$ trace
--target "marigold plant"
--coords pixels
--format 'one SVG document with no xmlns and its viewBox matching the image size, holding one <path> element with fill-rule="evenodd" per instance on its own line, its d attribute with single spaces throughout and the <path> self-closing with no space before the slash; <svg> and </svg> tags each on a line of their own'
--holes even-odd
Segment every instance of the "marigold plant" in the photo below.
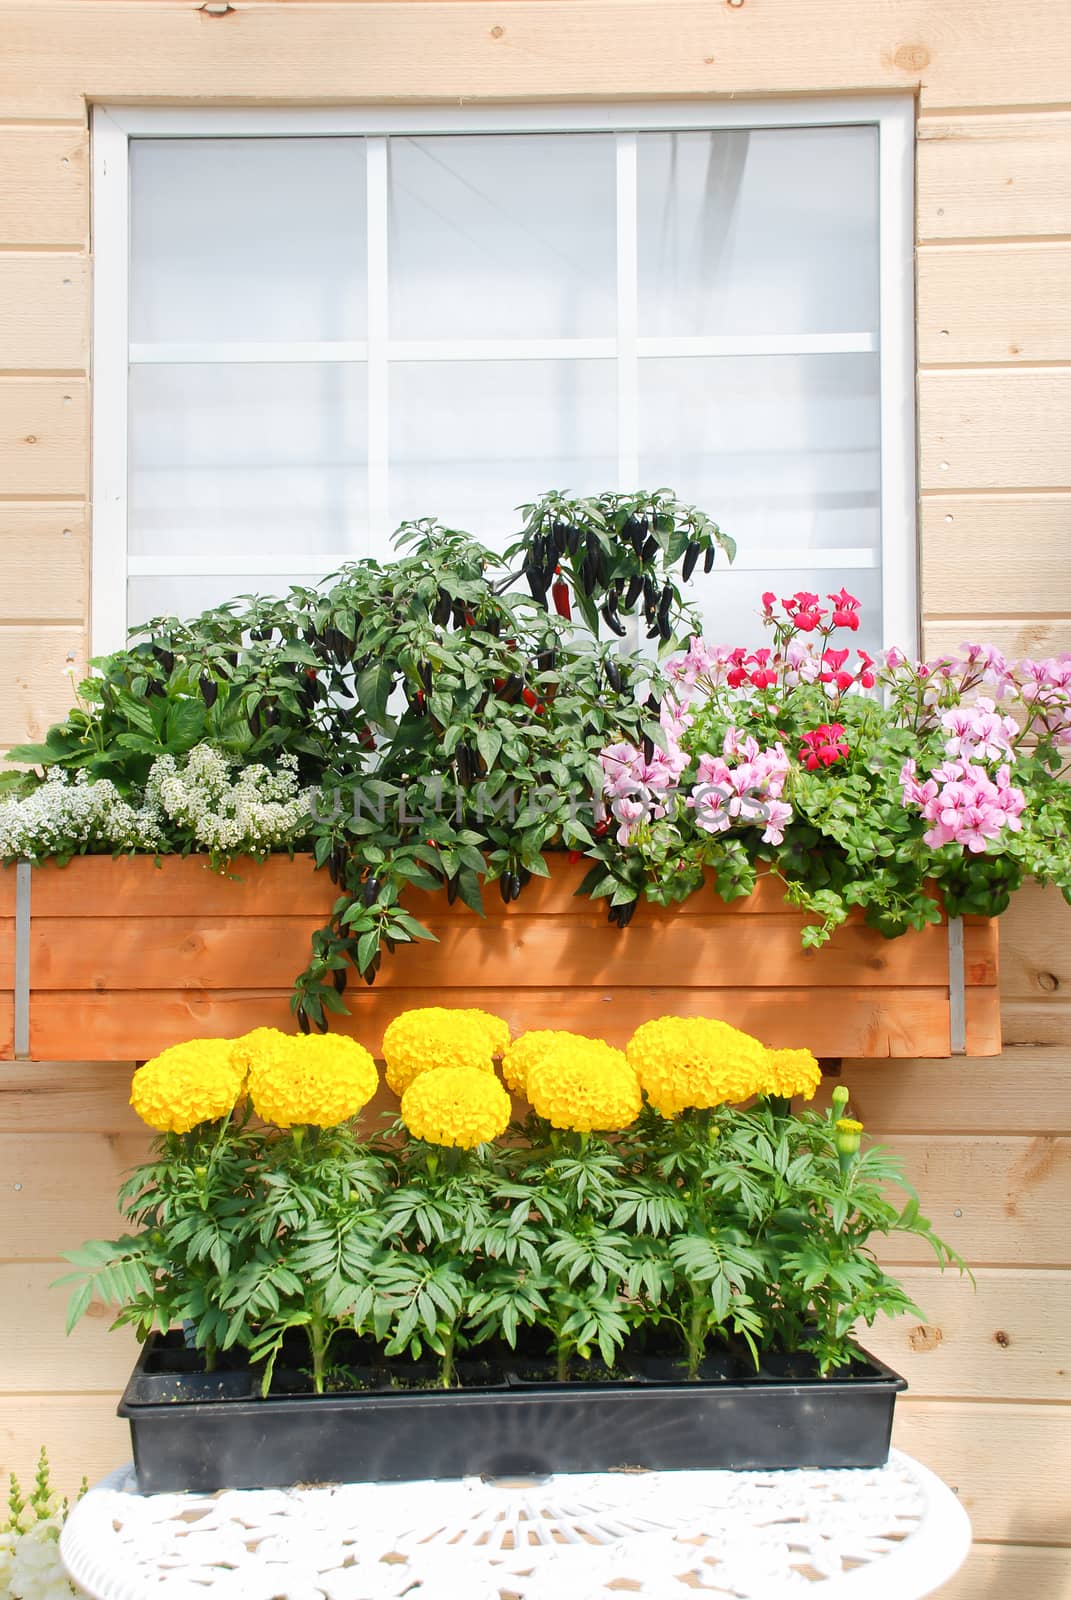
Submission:
<svg viewBox="0 0 1071 1600">
<path fill-rule="evenodd" d="M 485 1013 L 477 1016 L 471 1010 L 431 1007 L 408 1010 L 393 1020 L 385 1030 L 382 1046 L 388 1086 L 400 1096 L 420 1074 L 437 1069 L 466 1066 L 493 1073 L 493 1033 Z"/>
<path fill-rule="evenodd" d="M 203 1123 L 217 1120 L 232 1112 L 242 1095 L 246 1072 L 232 1059 L 232 1041 L 204 1038 L 166 1048 L 136 1071 L 131 1084 L 130 1103 L 143 1121 L 160 1132 L 183 1134 Z"/>
<path fill-rule="evenodd" d="M 457 1066 L 421 1073 L 403 1093 L 401 1105 L 401 1117 L 410 1133 L 430 1144 L 471 1150 L 495 1139 L 504 1132 L 509 1123 L 511 1107 L 508 1095 L 496 1077 L 474 1066 Z"/>
<path fill-rule="evenodd" d="M 305 1036 L 279 1036 L 281 1043 L 264 1041 L 249 1070 L 249 1090 L 253 1106 L 259 1117 L 280 1127 L 307 1125 L 330 1129 L 354 1117 L 374 1095 L 378 1084 L 378 1074 L 372 1055 L 356 1041 L 343 1035 Z"/>
<path fill-rule="evenodd" d="M 767 1090 L 769 1053 L 758 1040 L 724 1022 L 707 1018 L 663 1017 L 640 1025 L 628 1043 L 626 1054 L 650 1103 L 666 1118 L 688 1110 L 704 1110 L 729 1102 L 740 1102 Z"/>
</svg>

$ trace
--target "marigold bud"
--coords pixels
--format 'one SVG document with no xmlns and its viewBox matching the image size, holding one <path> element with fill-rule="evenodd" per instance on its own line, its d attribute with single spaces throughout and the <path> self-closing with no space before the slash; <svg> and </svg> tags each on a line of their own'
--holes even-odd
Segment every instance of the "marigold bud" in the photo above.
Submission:
<svg viewBox="0 0 1071 1600">
<path fill-rule="evenodd" d="M 848 1118 L 839 1118 L 835 1125 L 834 1143 L 839 1155 L 853 1156 L 857 1154 L 860 1148 L 863 1124 L 856 1120 Z"/>
</svg>

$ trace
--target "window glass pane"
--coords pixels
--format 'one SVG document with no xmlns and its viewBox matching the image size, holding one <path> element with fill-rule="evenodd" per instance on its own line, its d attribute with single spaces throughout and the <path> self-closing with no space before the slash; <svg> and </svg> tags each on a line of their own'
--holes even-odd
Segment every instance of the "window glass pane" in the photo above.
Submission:
<svg viewBox="0 0 1071 1600">
<path fill-rule="evenodd" d="M 294 585 L 311 586 L 320 581 L 318 574 L 268 575 L 257 577 L 218 574 L 210 576 L 133 576 L 128 583 L 128 613 L 131 626 L 139 625 L 156 616 L 172 615 L 184 620 L 236 598 L 239 594 L 253 594 L 265 597 L 283 597 Z"/>
<path fill-rule="evenodd" d="M 366 337 L 365 153 L 363 141 L 355 139 L 216 139 L 140 139 L 131 142 L 131 337 L 135 342 L 352 340 Z"/>
<path fill-rule="evenodd" d="M 565 134 L 400 138 L 390 140 L 390 334 L 397 339 L 582 337 L 613 336 L 615 329 L 615 140 L 610 134 L 574 135 Z"/>
<path fill-rule="evenodd" d="M 500 547 L 521 525 L 515 507 L 553 488 L 580 495 L 601 490 L 616 481 L 616 407 L 615 364 L 611 361 L 490 361 L 480 362 L 398 363 L 391 373 L 391 515 L 393 522 L 431 515 Z"/>
<path fill-rule="evenodd" d="M 298 569 L 302 553 L 351 551 L 363 555 L 367 522 L 367 390 L 364 364 L 286 364 L 134 366 L 130 380 L 129 545 L 131 556 L 240 557 L 254 571 L 258 554 L 293 555 Z"/>
<path fill-rule="evenodd" d="M 639 329 L 641 336 L 737 335 L 763 333 L 876 332 L 878 322 L 877 130 L 872 127 L 737 130 L 641 134 L 639 140 Z"/>
<path fill-rule="evenodd" d="M 745 593 L 757 600 L 763 586 L 781 590 L 788 577 L 768 582 L 760 575 L 772 568 L 797 570 L 798 586 L 824 592 L 862 581 L 858 563 L 867 562 L 877 585 L 880 562 L 880 455 L 879 372 L 877 356 L 645 359 L 640 364 L 641 477 L 645 483 L 671 485 L 682 499 L 706 509 L 738 543 L 737 569 L 754 569 Z M 736 628 L 742 595 L 735 581 L 727 587 L 712 576 L 696 590 L 719 638 Z M 881 637 L 875 601 L 869 616 L 871 645 Z M 836 550 L 852 551 L 853 568 L 836 564 Z M 819 552 L 822 566 L 808 571 L 807 551 Z"/>
</svg>

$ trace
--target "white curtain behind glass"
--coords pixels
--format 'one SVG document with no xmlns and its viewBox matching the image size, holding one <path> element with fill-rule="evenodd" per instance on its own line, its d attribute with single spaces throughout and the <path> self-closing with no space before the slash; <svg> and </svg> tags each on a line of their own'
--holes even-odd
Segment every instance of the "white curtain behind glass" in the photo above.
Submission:
<svg viewBox="0 0 1071 1600">
<path fill-rule="evenodd" d="M 757 638 L 757 622 L 741 631 L 762 589 L 850 589 L 866 602 L 876 643 L 880 600 L 877 135 L 870 127 L 639 134 L 635 240 L 638 360 L 620 379 L 637 384 L 640 484 L 624 480 L 618 428 L 618 143 L 613 133 L 447 135 L 388 139 L 386 210 L 369 209 L 363 138 L 134 140 L 133 146 L 129 532 L 132 618 L 196 596 L 278 587 L 289 573 L 305 578 L 340 556 L 388 552 L 390 526 L 429 514 L 499 545 L 517 530 L 516 506 L 552 487 L 575 493 L 667 485 L 708 511 L 739 541 L 741 570 L 694 581 L 710 635 Z M 386 526 L 369 528 L 369 432 L 385 439 Z M 388 264 L 384 322 L 368 329 L 368 238 Z M 370 407 L 365 343 L 370 334 L 387 357 Z"/>
</svg>

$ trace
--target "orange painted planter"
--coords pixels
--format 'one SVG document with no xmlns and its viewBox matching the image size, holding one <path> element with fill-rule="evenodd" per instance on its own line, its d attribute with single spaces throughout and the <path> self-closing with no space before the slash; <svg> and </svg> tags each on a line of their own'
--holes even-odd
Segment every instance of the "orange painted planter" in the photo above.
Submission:
<svg viewBox="0 0 1071 1600">
<path fill-rule="evenodd" d="M 485 920 L 439 896 L 413 891 L 407 903 L 440 941 L 399 947 L 370 989 L 353 974 L 345 998 L 352 1016 L 332 1020 L 332 1027 L 355 1034 L 378 1054 L 383 1029 L 396 1014 L 415 1005 L 483 1006 L 506 1016 L 516 1034 L 532 1027 L 572 1028 L 623 1044 L 640 1022 L 665 1013 L 717 1015 L 778 1046 L 806 1045 L 821 1057 L 947 1056 L 951 1051 L 949 934 L 945 923 L 889 941 L 854 918 L 818 953 L 800 949 L 801 914 L 785 905 L 775 879 L 761 879 L 753 896 L 727 904 L 707 890 L 669 911 L 641 904 L 627 930 L 607 926 L 604 905 L 574 895 L 587 867 L 560 862 L 548 880 L 534 879 L 517 902 L 506 907 L 491 887 Z M 291 982 L 308 960 L 310 934 L 325 923 L 337 891 L 307 856 L 240 863 L 223 877 L 200 858 L 146 858 L 85 857 L 31 869 L 29 924 L 28 1055 L 35 1060 L 139 1060 L 190 1036 L 231 1036 L 265 1023 L 291 1030 Z M 1000 1053 L 996 923 L 983 919 L 964 919 L 965 1051 L 973 1056 Z M 15 1029 L 15 871 L 0 872 L 0 1058 L 13 1057 Z"/>
</svg>

